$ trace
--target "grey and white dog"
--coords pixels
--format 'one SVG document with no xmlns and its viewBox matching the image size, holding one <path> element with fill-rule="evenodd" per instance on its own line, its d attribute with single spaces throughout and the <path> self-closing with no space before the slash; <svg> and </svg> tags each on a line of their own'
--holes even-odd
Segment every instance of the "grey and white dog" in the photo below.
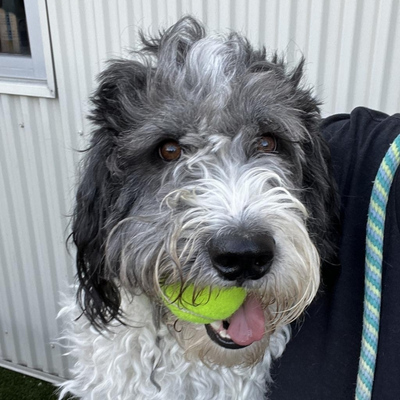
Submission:
<svg viewBox="0 0 400 400">
<path fill-rule="evenodd" d="M 336 212 L 335 192 L 328 164 L 328 150 L 319 133 L 320 116 L 317 102 L 301 84 L 303 61 L 289 73 L 282 59 L 274 55 L 268 60 L 265 50 L 254 50 L 246 39 L 235 33 L 226 36 L 206 36 L 203 27 L 194 19 L 186 16 L 156 38 L 142 38 L 143 48 L 135 60 L 114 60 L 100 77 L 99 87 L 92 98 L 93 110 L 91 118 L 95 126 L 90 147 L 87 152 L 77 198 L 72 237 L 77 249 L 78 288 L 77 301 L 63 309 L 62 315 L 71 322 L 68 331 L 72 354 L 77 358 L 72 379 L 63 385 L 62 395 L 68 391 L 83 399 L 205 399 L 262 399 L 267 394 L 271 361 L 281 355 L 290 336 L 289 324 L 300 316 L 316 295 L 320 286 L 321 261 L 328 261 L 334 253 L 333 229 Z M 163 304 L 160 282 L 194 284 L 196 288 L 242 286 L 248 293 L 245 302 L 231 318 L 208 325 L 195 324 L 177 319 Z"/>
</svg>

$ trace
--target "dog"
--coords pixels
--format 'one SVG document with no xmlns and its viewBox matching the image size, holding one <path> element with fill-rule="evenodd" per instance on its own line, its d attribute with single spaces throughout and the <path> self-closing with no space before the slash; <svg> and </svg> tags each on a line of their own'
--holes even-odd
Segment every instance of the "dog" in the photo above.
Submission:
<svg viewBox="0 0 400 400">
<path fill-rule="evenodd" d="M 265 399 L 271 384 L 270 365 L 281 356 L 290 337 L 290 324 L 300 318 L 321 288 L 321 265 L 328 265 L 335 253 L 336 192 L 329 165 L 329 151 L 319 132 L 321 118 L 318 102 L 302 82 L 304 58 L 291 70 L 277 53 L 267 57 L 265 49 L 256 50 L 239 33 L 209 37 L 200 22 L 191 17 L 185 17 L 152 39 L 141 34 L 143 46 L 132 60 L 113 60 L 99 78 L 99 85 L 91 99 L 93 108 L 90 117 L 94 127 L 89 149 L 85 155 L 72 226 L 72 237 L 77 250 L 76 260 L 78 281 L 76 298 L 63 308 L 61 315 L 68 323 L 66 336 L 70 342 L 71 353 L 77 360 L 72 371 L 72 379 L 63 384 L 60 397 L 69 392 L 82 399 Z M 243 287 L 248 295 L 240 310 L 226 320 L 203 325 L 180 320 L 164 305 L 161 283 L 206 287 Z"/>
</svg>

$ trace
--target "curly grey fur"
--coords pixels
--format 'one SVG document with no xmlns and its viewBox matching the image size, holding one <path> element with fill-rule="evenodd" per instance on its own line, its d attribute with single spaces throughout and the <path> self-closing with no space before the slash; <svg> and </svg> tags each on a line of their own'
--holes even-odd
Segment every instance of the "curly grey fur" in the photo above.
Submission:
<svg viewBox="0 0 400 400">
<path fill-rule="evenodd" d="M 188 16 L 154 39 L 144 38 L 139 60 L 114 60 L 101 75 L 99 87 L 92 98 L 93 108 L 91 118 L 96 127 L 85 161 L 73 225 L 73 237 L 76 247 L 79 284 L 78 298 L 86 316 L 100 329 L 116 318 L 123 320 L 120 307 L 120 287 L 124 287 L 134 294 L 144 293 L 160 303 L 159 280 L 193 282 L 200 285 L 228 285 L 212 267 L 206 248 L 209 241 L 223 232 L 268 232 L 277 239 L 277 254 L 269 278 L 243 283 L 247 288 L 256 291 L 269 302 L 276 302 L 282 295 L 282 304 L 277 304 L 278 309 L 290 308 L 302 298 L 311 296 L 300 275 L 305 271 L 299 265 L 314 262 L 319 269 L 319 257 L 327 261 L 334 254 L 333 229 L 336 213 L 335 195 L 328 165 L 328 151 L 319 134 L 320 115 L 317 102 L 301 84 L 303 61 L 289 73 L 283 60 L 274 55 L 268 59 L 264 50 L 255 51 L 246 39 L 235 33 L 225 37 L 207 37 L 202 26 Z M 167 163 L 159 157 L 158 148 L 166 139 L 178 141 L 184 152 L 178 161 Z M 256 140 L 264 133 L 272 134 L 279 143 L 279 152 L 272 154 L 257 153 Z M 293 320 L 304 309 L 303 305 L 285 321 Z M 290 260 L 291 246 L 300 260 Z M 293 228 L 296 232 L 291 239 L 288 234 Z M 294 268 L 284 270 L 291 262 Z M 317 284 L 319 277 L 315 277 L 313 285 Z"/>
</svg>

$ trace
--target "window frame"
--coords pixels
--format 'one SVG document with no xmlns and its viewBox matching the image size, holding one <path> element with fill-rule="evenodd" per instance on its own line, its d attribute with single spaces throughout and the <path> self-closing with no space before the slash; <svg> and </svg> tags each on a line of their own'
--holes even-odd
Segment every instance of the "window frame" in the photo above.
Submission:
<svg viewBox="0 0 400 400">
<path fill-rule="evenodd" d="M 48 17 L 46 0 L 24 0 L 25 11 L 27 22 L 28 31 L 31 55 L 17 55 L 0 53 L 0 94 L 8 94 L 52 98 L 56 98 L 56 93 L 53 64 L 51 48 Z"/>
</svg>

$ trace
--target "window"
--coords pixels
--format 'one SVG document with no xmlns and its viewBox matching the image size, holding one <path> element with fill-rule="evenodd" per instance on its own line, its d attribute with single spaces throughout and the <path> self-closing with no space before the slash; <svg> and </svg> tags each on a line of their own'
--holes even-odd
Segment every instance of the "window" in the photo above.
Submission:
<svg viewBox="0 0 400 400">
<path fill-rule="evenodd" d="M 46 0 L 0 0 L 0 93 L 46 97 L 55 97 L 54 75 L 52 62 L 46 5 Z"/>
</svg>

